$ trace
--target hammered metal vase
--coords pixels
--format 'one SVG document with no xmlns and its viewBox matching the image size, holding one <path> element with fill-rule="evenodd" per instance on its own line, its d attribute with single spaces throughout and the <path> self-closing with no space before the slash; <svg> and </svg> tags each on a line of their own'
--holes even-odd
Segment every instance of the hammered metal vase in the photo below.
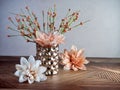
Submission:
<svg viewBox="0 0 120 90">
<path fill-rule="evenodd" d="M 56 45 L 49 47 L 43 47 L 37 44 L 36 45 L 37 54 L 36 52 L 36 58 L 42 61 L 42 65 L 46 67 L 47 67 L 47 71 L 44 73 L 47 75 L 52 75 L 57 74 L 59 69 L 58 70 L 59 66 L 58 63 L 59 65 L 59 47 L 60 46 Z"/>
</svg>

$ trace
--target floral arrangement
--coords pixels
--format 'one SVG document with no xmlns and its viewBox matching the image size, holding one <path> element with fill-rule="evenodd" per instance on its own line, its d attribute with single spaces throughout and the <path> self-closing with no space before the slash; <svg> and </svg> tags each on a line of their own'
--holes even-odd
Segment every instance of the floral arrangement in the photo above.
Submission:
<svg viewBox="0 0 120 90">
<path fill-rule="evenodd" d="M 44 11 L 42 11 L 43 21 L 43 22 L 42 26 L 41 25 L 40 23 L 39 25 L 38 19 L 35 13 L 30 10 L 28 6 L 25 7 L 26 10 L 25 11 L 21 10 L 21 13 L 17 14 L 11 13 L 15 15 L 15 21 L 10 17 L 8 17 L 8 19 L 15 27 L 15 28 L 8 26 L 8 29 L 12 30 L 19 33 L 17 34 L 19 35 L 8 35 L 8 37 L 19 36 L 23 36 L 26 40 L 28 42 L 33 42 L 37 43 L 42 46 L 50 46 L 63 43 L 64 42 L 64 38 L 63 34 L 67 32 L 68 31 L 69 31 L 78 26 L 80 26 L 87 22 L 89 21 L 87 21 L 78 23 L 77 25 L 72 26 L 72 24 L 78 20 L 79 16 L 79 11 L 73 12 L 71 14 L 71 9 L 69 9 L 65 17 L 63 19 L 62 18 L 59 26 L 58 29 L 55 25 L 56 22 L 55 22 L 57 14 L 56 11 L 56 5 L 54 5 L 54 8 L 52 8 L 48 9 L 47 13 L 46 22 L 45 21 L 45 15 Z M 44 28 L 42 28 L 40 27 L 43 27 Z"/>
<path fill-rule="evenodd" d="M 16 64 L 16 67 L 17 71 L 15 73 L 16 76 L 19 77 L 19 82 L 21 83 L 27 81 L 28 81 L 29 84 L 33 83 L 35 81 L 39 82 L 42 81 L 46 80 L 47 78 L 44 74 L 45 70 L 46 72 L 46 67 L 42 66 L 41 65 L 41 61 L 40 60 L 36 60 L 36 62 L 33 56 L 31 56 L 27 59 L 29 60 L 25 59 L 27 58 L 21 57 L 20 62 L 20 64 Z"/>
<path fill-rule="evenodd" d="M 48 9 L 46 17 L 44 11 L 42 11 L 43 20 L 42 21 L 42 27 L 41 24 L 39 22 L 38 18 L 35 13 L 30 10 L 28 6 L 25 7 L 25 11 L 23 10 L 22 9 L 20 14 L 11 13 L 15 15 L 15 18 L 8 17 L 8 20 L 12 23 L 14 27 L 8 26 L 7 28 L 18 33 L 18 35 L 8 35 L 8 37 L 21 36 L 28 42 L 32 42 L 38 44 L 35 46 L 40 46 L 40 48 L 38 48 L 36 56 L 38 55 L 40 60 L 35 60 L 33 56 L 30 56 L 27 61 L 27 59 L 23 57 L 21 57 L 20 62 L 20 64 L 16 64 L 16 68 L 17 70 L 15 73 L 16 76 L 19 77 L 19 81 L 20 83 L 23 82 L 28 81 L 30 84 L 36 81 L 38 82 L 46 80 L 48 78 L 44 75 L 46 71 L 48 74 L 47 69 L 49 68 L 49 73 L 53 73 L 57 74 L 58 68 L 58 60 L 55 59 L 58 58 L 58 45 L 65 42 L 64 41 L 65 37 L 64 38 L 64 33 L 70 31 L 76 27 L 81 26 L 85 23 L 89 21 L 79 22 L 78 24 L 74 25 L 73 24 L 78 20 L 79 16 L 79 11 L 71 12 L 71 9 L 69 9 L 65 17 L 61 19 L 60 24 L 58 27 L 55 26 L 57 13 L 56 12 L 56 5 L 54 5 L 54 8 L 50 8 Z M 63 53 L 60 54 L 61 60 L 62 58 L 61 63 L 64 67 L 65 70 L 71 70 L 71 69 L 75 71 L 80 70 L 86 70 L 85 64 L 90 63 L 88 62 L 83 54 L 84 49 L 76 50 L 78 49 L 74 46 L 72 46 L 70 51 L 69 51 L 65 49 Z M 47 67 L 42 66 L 43 63 L 47 65 L 49 64 L 52 66 L 45 68 Z M 56 67 L 56 71 L 55 71 L 53 67 Z M 50 47 L 52 48 L 47 48 L 45 47 Z M 42 49 L 45 48 L 47 49 L 43 49 L 45 50 Z M 48 54 L 47 55 L 47 56 L 44 55 Z M 55 52 L 50 52 L 53 51 Z"/>
</svg>

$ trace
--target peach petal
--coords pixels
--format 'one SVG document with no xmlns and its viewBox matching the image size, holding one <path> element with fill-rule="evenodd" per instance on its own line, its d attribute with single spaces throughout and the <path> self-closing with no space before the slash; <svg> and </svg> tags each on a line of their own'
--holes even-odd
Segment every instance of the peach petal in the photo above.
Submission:
<svg viewBox="0 0 120 90">
<path fill-rule="evenodd" d="M 64 67 L 64 70 L 70 70 L 71 68 L 71 63 L 67 63 Z"/>
<path fill-rule="evenodd" d="M 85 59 L 84 64 L 88 64 L 89 62 L 90 61 L 86 60 Z"/>
<path fill-rule="evenodd" d="M 71 50 L 76 51 L 77 51 L 77 50 L 76 46 L 72 45 Z"/>
<path fill-rule="evenodd" d="M 73 64 L 71 68 L 75 71 L 78 71 L 78 67 L 77 69 Z"/>
<path fill-rule="evenodd" d="M 83 55 L 84 50 L 82 49 L 80 49 L 77 54 L 77 57 L 81 57 L 79 56 Z"/>
<path fill-rule="evenodd" d="M 86 65 L 81 65 L 83 66 L 79 67 L 79 69 L 83 70 L 87 70 L 85 66 Z"/>
</svg>

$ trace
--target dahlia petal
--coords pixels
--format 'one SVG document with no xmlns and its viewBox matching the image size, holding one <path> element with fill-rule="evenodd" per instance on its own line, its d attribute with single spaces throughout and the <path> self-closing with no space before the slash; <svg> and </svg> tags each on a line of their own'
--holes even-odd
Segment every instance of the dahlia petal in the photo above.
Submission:
<svg viewBox="0 0 120 90">
<path fill-rule="evenodd" d="M 72 69 L 75 71 L 78 71 L 78 67 L 77 69 L 74 65 L 72 65 Z"/>
<path fill-rule="evenodd" d="M 77 47 L 73 45 L 72 44 L 71 50 L 76 51 L 77 51 Z"/>
<path fill-rule="evenodd" d="M 64 42 L 64 38 L 61 34 L 53 33 L 48 33 L 48 34 L 40 32 L 36 32 L 37 38 L 36 37 L 35 41 L 42 46 L 46 46 L 50 45 L 51 46 L 56 44 L 60 44 Z"/>
<path fill-rule="evenodd" d="M 70 70 L 71 68 L 71 63 L 69 63 L 64 66 L 64 70 Z"/>
<path fill-rule="evenodd" d="M 77 57 L 79 57 L 83 54 L 84 50 L 82 49 L 80 49 L 77 53 Z"/>
<path fill-rule="evenodd" d="M 24 77 L 24 75 L 22 75 L 19 77 L 19 81 L 20 83 L 28 80 L 27 79 L 27 78 Z"/>
<path fill-rule="evenodd" d="M 81 65 L 83 66 L 79 67 L 79 69 L 84 70 L 86 70 L 86 66 L 85 65 Z"/>
<path fill-rule="evenodd" d="M 70 70 L 72 68 L 65 66 L 62 68 L 65 70 Z"/>
<path fill-rule="evenodd" d="M 84 64 L 88 64 L 89 62 L 89 61 L 85 59 Z"/>
<path fill-rule="evenodd" d="M 65 65 L 66 64 L 70 62 L 69 58 L 65 58 L 67 57 L 63 58 L 62 63 L 63 64 Z"/>
<path fill-rule="evenodd" d="M 65 50 L 64 57 L 69 58 L 70 58 L 70 57 L 67 50 Z"/>
</svg>

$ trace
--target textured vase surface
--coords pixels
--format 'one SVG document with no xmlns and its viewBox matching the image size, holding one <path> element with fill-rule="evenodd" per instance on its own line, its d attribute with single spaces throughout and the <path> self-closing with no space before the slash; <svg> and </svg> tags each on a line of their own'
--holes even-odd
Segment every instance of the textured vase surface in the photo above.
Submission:
<svg viewBox="0 0 120 90">
<path fill-rule="evenodd" d="M 47 47 L 43 47 L 37 44 L 36 45 L 36 50 L 37 50 L 36 54 L 36 58 L 42 61 L 42 66 L 43 64 L 46 68 L 47 66 L 47 71 L 44 73 L 47 75 L 53 75 L 58 73 L 59 67 L 58 62 L 59 64 L 59 46 L 57 45 Z"/>
</svg>

